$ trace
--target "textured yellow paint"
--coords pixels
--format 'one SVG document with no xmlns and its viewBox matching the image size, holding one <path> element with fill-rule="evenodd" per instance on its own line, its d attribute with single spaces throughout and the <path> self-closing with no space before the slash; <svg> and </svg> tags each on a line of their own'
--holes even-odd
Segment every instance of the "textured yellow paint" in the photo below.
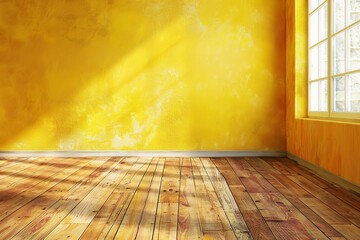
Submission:
<svg viewBox="0 0 360 240">
<path fill-rule="evenodd" d="M 295 37 L 295 41 L 299 43 L 295 45 L 295 53 L 296 57 L 295 62 L 295 73 L 296 77 L 295 84 L 295 117 L 298 118 L 307 117 L 307 103 L 308 95 L 307 97 L 308 81 L 308 73 L 307 69 L 308 63 L 307 58 L 308 60 L 307 37 L 308 39 L 307 30 L 307 18 L 308 14 L 307 7 L 307 1 L 296 1 L 295 16 L 296 17 L 295 26 L 296 32 Z"/>
<path fill-rule="evenodd" d="M 70 1 L 31 1 L 16 0 L 0 2 L 0 127 L 0 150 L 57 150 L 128 149 L 143 150 L 147 149 L 164 150 L 168 149 L 189 150 L 285 150 L 285 1 L 211 0 L 173 0 L 102 1 L 94 0 Z"/>
<path fill-rule="evenodd" d="M 360 156 L 359 146 L 360 138 L 360 124 L 358 123 L 329 121 L 306 118 L 307 113 L 307 16 L 307 0 L 286 0 L 287 40 L 286 43 L 287 49 L 286 60 L 287 64 L 286 75 L 286 89 L 287 115 L 286 119 L 287 133 L 287 151 L 327 170 L 356 184 L 360 185 L 360 164 L 359 160 Z"/>
</svg>

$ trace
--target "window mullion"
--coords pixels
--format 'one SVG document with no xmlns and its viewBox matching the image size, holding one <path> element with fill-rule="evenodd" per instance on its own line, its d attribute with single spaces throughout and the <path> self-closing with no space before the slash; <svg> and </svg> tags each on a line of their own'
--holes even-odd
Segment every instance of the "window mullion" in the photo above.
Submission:
<svg viewBox="0 0 360 240">
<path fill-rule="evenodd" d="M 349 73 L 348 72 L 349 70 L 350 60 L 350 45 L 349 30 L 348 25 L 350 22 L 350 10 L 349 1 L 345 1 L 345 45 L 344 43 L 345 51 L 345 73 Z M 349 85 L 348 74 L 346 74 L 345 77 L 345 102 L 345 112 L 349 112 L 350 108 L 349 88 Z"/>
<path fill-rule="evenodd" d="M 349 69 L 350 62 L 349 57 L 350 59 L 350 45 L 349 32 L 350 31 L 346 30 L 345 35 L 345 63 L 346 61 L 345 68 L 345 72 L 348 73 Z M 349 74 L 346 74 L 345 77 L 345 101 L 346 105 L 345 112 L 349 112 L 350 111 L 350 107 L 349 88 Z"/>
<path fill-rule="evenodd" d="M 327 113 L 330 118 L 330 114 L 332 110 L 332 103 L 333 99 L 332 94 L 333 96 L 332 89 L 331 77 L 332 73 L 332 37 L 331 39 L 332 31 L 332 13 L 331 15 L 332 9 L 332 4 L 333 0 L 328 0 L 328 12 L 327 17 L 328 17 L 327 21 L 328 25 L 328 32 L 327 36 L 328 40 L 328 50 L 327 48 L 328 54 L 327 53 L 328 63 L 327 76 L 328 84 L 328 88 L 327 95 L 328 93 L 327 100 L 328 98 L 327 104 L 328 102 Z"/>
<path fill-rule="evenodd" d="M 317 111 L 320 112 L 321 110 L 321 88 L 320 83 L 321 81 L 319 80 L 320 76 L 320 68 L 321 64 L 320 59 L 320 43 L 317 48 L 318 56 L 318 60 L 317 58 L 318 64 L 318 75 L 317 79 L 318 87 L 318 107 Z M 320 40 L 320 8 L 319 6 L 317 11 L 318 23 L 318 43 Z"/>
<path fill-rule="evenodd" d="M 319 80 L 321 72 L 320 69 L 321 63 L 320 58 L 321 60 L 320 53 L 320 44 L 318 43 L 317 49 L 318 55 L 317 53 L 318 59 L 317 57 L 318 65 L 318 75 L 317 79 L 318 87 L 318 112 L 322 111 L 321 110 L 321 85 L 321 81 Z M 320 33 L 320 22 L 321 24 L 320 17 L 320 7 L 318 7 L 317 13 L 318 21 L 317 19 L 318 29 L 318 41 L 319 43 L 321 38 Z"/>
</svg>

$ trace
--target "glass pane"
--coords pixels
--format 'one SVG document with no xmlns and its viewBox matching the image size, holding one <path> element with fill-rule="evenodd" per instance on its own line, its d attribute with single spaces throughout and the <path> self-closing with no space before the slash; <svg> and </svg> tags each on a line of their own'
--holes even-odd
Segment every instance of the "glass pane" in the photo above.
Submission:
<svg viewBox="0 0 360 240">
<path fill-rule="evenodd" d="M 328 93 L 327 86 L 328 88 L 327 80 L 322 80 L 324 81 L 320 81 L 320 99 L 319 110 L 322 111 L 327 111 L 328 105 Z"/>
<path fill-rule="evenodd" d="M 342 73 L 345 72 L 345 33 L 342 33 L 334 37 L 334 41 L 333 45 L 334 49 L 334 57 L 333 61 L 334 65 L 334 74 Z"/>
<path fill-rule="evenodd" d="M 326 38 L 327 36 L 328 29 L 327 22 L 328 24 L 328 19 L 327 12 L 328 14 L 327 4 L 324 4 L 319 10 L 319 39 L 320 41 Z"/>
<path fill-rule="evenodd" d="M 350 24 L 355 22 L 359 20 L 360 18 L 360 0 L 350 0 Z"/>
<path fill-rule="evenodd" d="M 312 48 L 311 47 L 310 52 L 309 66 L 310 76 L 310 80 L 318 79 L 318 75 L 319 69 L 318 65 L 319 61 L 318 54 L 318 46 L 316 46 Z"/>
<path fill-rule="evenodd" d="M 319 78 L 322 78 L 327 77 L 328 65 L 328 60 L 327 56 L 328 51 L 327 46 L 327 41 L 319 45 Z"/>
<path fill-rule="evenodd" d="M 345 0 L 334 0 L 333 13 L 334 31 L 335 32 L 337 32 L 345 27 Z"/>
<path fill-rule="evenodd" d="M 350 30 L 350 71 L 360 69 L 360 25 L 357 25 Z"/>
<path fill-rule="evenodd" d="M 334 79 L 334 111 L 337 112 L 344 112 L 345 110 L 345 77 L 337 77 L 335 78 Z"/>
<path fill-rule="evenodd" d="M 309 0 L 309 12 L 311 12 L 317 8 L 318 6 L 318 0 Z"/>
<path fill-rule="evenodd" d="M 359 73 L 357 74 L 353 74 L 349 76 L 349 80 L 350 96 L 350 111 L 353 112 L 360 112 L 360 75 Z"/>
<path fill-rule="evenodd" d="M 319 95 L 318 97 L 319 91 L 318 87 L 318 83 L 317 81 L 315 82 L 311 82 L 310 85 L 310 111 L 319 111 L 318 100 L 319 102 Z"/>
<path fill-rule="evenodd" d="M 309 45 L 311 46 L 319 42 L 318 37 L 319 34 L 318 29 L 318 11 L 315 11 L 310 17 L 309 22 L 310 20 L 309 25 L 310 30 L 309 37 Z"/>
</svg>

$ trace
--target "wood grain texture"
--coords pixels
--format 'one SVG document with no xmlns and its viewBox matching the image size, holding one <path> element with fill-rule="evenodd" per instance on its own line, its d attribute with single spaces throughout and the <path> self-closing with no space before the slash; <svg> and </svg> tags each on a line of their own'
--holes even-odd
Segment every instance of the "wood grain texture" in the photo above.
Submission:
<svg viewBox="0 0 360 240">
<path fill-rule="evenodd" d="M 144 207 L 149 194 L 151 188 L 150 188 L 157 165 L 157 158 L 150 161 L 150 166 L 148 167 L 134 196 L 119 227 L 115 236 L 115 239 L 119 239 L 123 238 L 128 239 L 134 239 L 136 236 L 139 229 L 140 222 L 144 211 Z"/>
<path fill-rule="evenodd" d="M 116 158 L 94 157 L 92 158 L 14 158 L 0 159 L 0 168 L 9 175 L 1 177 L 0 197 L 0 239 L 170 239 L 327 239 L 349 239 L 358 240 L 360 236 L 359 220 L 360 213 L 358 208 L 360 197 L 328 182 L 295 162 L 284 158 Z M 20 167 L 18 172 L 14 166 Z"/>
<path fill-rule="evenodd" d="M 191 162 L 191 158 L 184 158 L 183 161 L 181 173 L 180 195 L 179 204 L 179 223 L 178 225 L 179 239 L 202 239 L 203 235 L 200 223 L 199 218 L 198 208 L 200 207 L 196 198 L 196 195 L 194 179 Z"/>
<path fill-rule="evenodd" d="M 221 174 L 211 160 L 206 158 L 202 160 L 203 165 L 207 172 L 211 181 L 217 196 L 220 201 L 222 207 L 225 211 L 226 216 L 228 219 L 237 239 L 251 239 L 248 228 L 243 217 L 232 196 L 231 191 L 227 182 L 230 182 L 235 185 L 240 183 L 238 178 L 229 165 L 225 159 L 224 163 L 223 170 L 226 173 L 222 175 Z M 227 178 L 223 177 L 227 175 Z"/>
<path fill-rule="evenodd" d="M 141 221 L 139 225 L 137 235 L 137 239 L 152 239 L 155 226 L 156 217 L 158 200 L 159 199 L 161 184 L 164 168 L 165 159 L 163 158 L 158 159 L 158 164 L 156 169 L 154 175 L 150 188 L 148 197 L 145 204 L 143 213 Z"/>
<path fill-rule="evenodd" d="M 240 185 L 230 186 L 231 191 L 242 214 L 246 222 L 250 232 L 253 239 L 275 239 L 275 237 L 268 225 L 262 216 L 259 210 L 256 206 L 250 195 L 248 190 L 243 183 L 243 180 L 252 176 L 255 171 L 244 159 L 228 159 L 228 163 L 231 167 L 237 176 L 241 179 Z M 216 158 L 213 161 L 216 166 L 217 164 Z M 249 185 L 252 186 L 251 182 Z"/>
<path fill-rule="evenodd" d="M 17 239 L 25 239 L 30 236 L 35 239 L 42 239 L 46 237 L 81 201 L 92 191 L 94 187 L 98 185 L 108 174 L 111 171 L 112 167 L 118 163 L 118 159 L 114 158 L 108 160 L 104 163 L 98 168 L 84 179 L 79 181 L 79 184 L 75 184 L 75 186 L 68 192 L 59 200 L 43 213 L 34 220 L 28 225 L 19 232 L 14 238 Z"/>
<path fill-rule="evenodd" d="M 299 166 L 292 161 L 287 161 L 287 159 L 266 159 L 266 161 L 258 158 L 257 161 L 262 161 L 269 164 L 269 166 L 265 165 L 269 172 L 263 172 L 263 176 L 274 186 L 280 191 L 287 200 L 303 214 L 329 238 L 334 238 L 343 237 L 332 226 L 317 214 L 315 213 L 313 209 L 309 207 L 303 202 L 299 199 L 308 199 L 312 197 L 312 195 L 299 185 L 294 182 L 290 180 L 289 176 L 299 174 L 293 168 Z M 272 174 L 271 168 L 273 167 L 278 170 L 279 168 L 286 174 Z M 305 175 L 306 171 L 304 168 L 301 173 Z M 262 170 L 263 169 L 255 166 L 255 170 L 256 169 Z M 277 162 L 277 164 L 273 163 Z"/>
</svg>

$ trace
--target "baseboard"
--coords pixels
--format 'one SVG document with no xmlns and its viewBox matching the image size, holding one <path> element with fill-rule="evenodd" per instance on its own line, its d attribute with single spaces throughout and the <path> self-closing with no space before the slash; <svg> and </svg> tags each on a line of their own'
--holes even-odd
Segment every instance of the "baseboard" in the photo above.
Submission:
<svg viewBox="0 0 360 240">
<path fill-rule="evenodd" d="M 287 153 L 287 157 L 295 161 L 299 164 L 314 171 L 320 176 L 326 180 L 330 182 L 332 182 L 346 189 L 354 192 L 358 194 L 360 194 L 360 186 L 345 179 L 327 170 L 316 165 L 297 156 L 290 153 Z"/>
<path fill-rule="evenodd" d="M 0 157 L 81 157 L 102 156 L 111 157 L 115 156 L 142 157 L 208 157 L 285 157 L 287 156 L 286 152 L 278 151 L 0 151 Z"/>
</svg>

